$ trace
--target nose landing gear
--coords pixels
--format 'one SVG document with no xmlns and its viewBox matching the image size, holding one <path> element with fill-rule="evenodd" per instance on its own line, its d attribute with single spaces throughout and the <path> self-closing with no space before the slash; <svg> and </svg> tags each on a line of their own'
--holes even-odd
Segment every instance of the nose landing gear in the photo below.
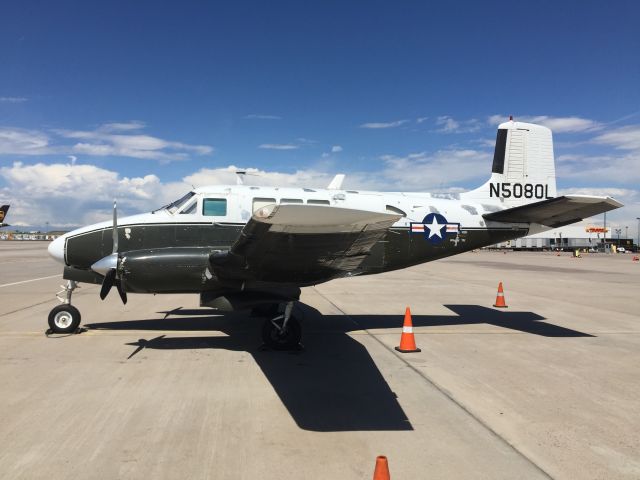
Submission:
<svg viewBox="0 0 640 480">
<path fill-rule="evenodd" d="M 81 322 L 81 315 L 78 309 L 71 304 L 71 299 L 73 291 L 78 287 L 78 283 L 70 279 L 62 290 L 55 295 L 62 303 L 51 310 L 48 317 L 48 324 L 52 333 L 56 333 L 67 334 L 76 332 Z"/>
</svg>

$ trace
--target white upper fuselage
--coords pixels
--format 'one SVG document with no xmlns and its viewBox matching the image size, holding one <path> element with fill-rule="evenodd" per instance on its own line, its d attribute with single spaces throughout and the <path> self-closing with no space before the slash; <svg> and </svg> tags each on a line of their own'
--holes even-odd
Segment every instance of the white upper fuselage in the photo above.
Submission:
<svg viewBox="0 0 640 480">
<path fill-rule="evenodd" d="M 199 223 L 203 222 L 220 223 L 247 223 L 254 211 L 264 205 L 287 203 L 318 204 L 329 206 L 377 212 L 400 213 L 406 215 L 395 223 L 393 227 L 409 227 L 411 222 L 421 222 L 428 213 L 439 213 L 451 222 L 459 223 L 464 227 L 484 227 L 482 214 L 504 209 L 496 199 L 488 199 L 479 203 L 474 199 L 465 200 L 465 193 L 457 194 L 435 194 L 415 192 L 386 192 L 277 187 L 238 185 L 217 185 L 197 188 L 193 191 L 195 195 L 172 212 L 164 208 L 157 211 L 119 218 L 118 226 L 165 222 L 170 223 Z M 208 199 L 226 199 L 226 215 L 205 215 L 203 211 L 204 201 Z M 66 235 L 77 234 L 113 225 L 110 220 L 75 230 Z"/>
<path fill-rule="evenodd" d="M 118 226 L 123 227 L 137 225 L 165 223 L 200 223 L 204 222 L 246 224 L 256 210 L 270 204 L 296 203 L 321 205 L 376 212 L 395 213 L 404 215 L 392 227 L 409 228 L 411 223 L 421 222 L 430 212 L 443 215 L 448 223 L 459 223 L 461 228 L 487 228 L 483 214 L 505 209 L 500 198 L 476 198 L 473 191 L 456 194 L 432 194 L 424 192 L 386 192 L 279 187 L 239 185 L 216 185 L 197 188 L 193 190 L 193 196 L 176 208 L 163 208 L 152 212 L 118 218 Z M 77 229 L 68 233 L 52 243 L 49 249 L 50 254 L 59 261 L 64 262 L 64 244 L 65 238 L 103 228 L 110 228 L 113 221 L 106 221 Z M 207 215 L 203 210 L 207 200 L 226 200 L 225 215 Z M 548 229 L 538 225 L 529 225 L 530 232 L 535 233 Z"/>
</svg>

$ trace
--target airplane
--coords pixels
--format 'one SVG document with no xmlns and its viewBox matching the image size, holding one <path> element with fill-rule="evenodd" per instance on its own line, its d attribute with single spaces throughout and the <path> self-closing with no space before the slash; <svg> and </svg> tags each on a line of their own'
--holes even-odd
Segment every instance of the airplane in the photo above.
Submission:
<svg viewBox="0 0 640 480">
<path fill-rule="evenodd" d="M 623 206 L 611 197 L 576 195 L 557 195 L 552 133 L 547 127 L 517 121 L 511 119 L 498 127 L 490 179 L 476 189 L 461 193 L 382 192 L 342 189 L 342 177 L 338 177 L 327 189 L 263 187 L 240 184 L 194 188 L 179 199 L 152 212 L 118 219 L 115 201 L 112 220 L 71 231 L 52 242 L 48 249 L 50 256 L 64 264 L 63 277 L 68 282 L 57 295 L 62 304 L 52 309 L 47 319 L 52 333 L 72 333 L 78 331 L 82 315 L 70 302 L 79 281 L 101 285 L 100 296 L 103 300 L 114 286 L 125 304 L 129 293 L 192 293 L 200 295 L 200 305 L 223 311 L 250 310 L 253 316 L 265 317 L 261 338 L 267 347 L 284 350 L 298 347 L 302 334 L 299 320 L 291 313 L 303 287 L 319 284 L 336 278 L 375 274 L 401 269 L 562 226 Z"/>
<path fill-rule="evenodd" d="M 10 207 L 10 205 L 2 205 L 0 208 L 0 228 L 7 227 L 11 225 L 4 223 L 4 219 L 5 219 L 7 214 Z"/>
</svg>

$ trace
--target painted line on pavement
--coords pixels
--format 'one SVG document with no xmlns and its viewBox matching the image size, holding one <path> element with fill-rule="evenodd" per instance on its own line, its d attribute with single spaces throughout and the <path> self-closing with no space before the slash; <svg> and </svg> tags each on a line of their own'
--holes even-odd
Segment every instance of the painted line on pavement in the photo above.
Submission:
<svg viewBox="0 0 640 480">
<path fill-rule="evenodd" d="M 53 278 L 62 276 L 60 275 L 62 274 L 55 274 L 57 275 L 46 276 L 48 277 L 43 277 L 16 282 L 4 284 L 0 285 L 0 288 L 17 285 L 36 281 Z"/>
</svg>

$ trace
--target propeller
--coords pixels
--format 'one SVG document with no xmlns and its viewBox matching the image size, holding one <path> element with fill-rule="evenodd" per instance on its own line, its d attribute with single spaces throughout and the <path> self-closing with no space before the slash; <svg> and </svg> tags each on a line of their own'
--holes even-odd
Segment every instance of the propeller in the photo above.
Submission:
<svg viewBox="0 0 640 480">
<path fill-rule="evenodd" d="M 127 295 L 124 286 L 124 280 L 118 276 L 118 267 L 120 258 L 118 251 L 117 203 L 114 200 L 113 211 L 113 226 L 112 230 L 113 240 L 113 249 L 111 254 L 99 260 L 92 265 L 91 269 L 104 276 L 103 282 L 100 291 L 100 298 L 104 300 L 114 285 L 115 285 L 123 304 L 127 304 Z"/>
</svg>

